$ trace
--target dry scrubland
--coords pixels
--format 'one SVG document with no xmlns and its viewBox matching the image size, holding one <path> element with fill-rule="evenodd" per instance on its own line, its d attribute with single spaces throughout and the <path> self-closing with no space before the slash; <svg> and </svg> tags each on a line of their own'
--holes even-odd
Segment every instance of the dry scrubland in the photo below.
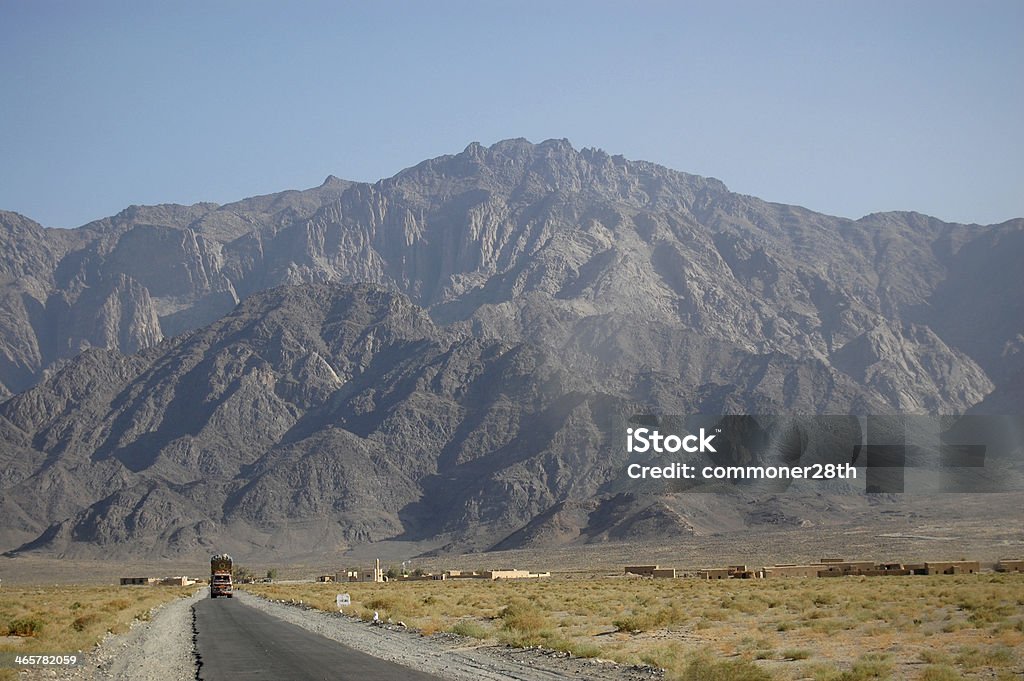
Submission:
<svg viewBox="0 0 1024 681">
<path fill-rule="evenodd" d="M 89 650 L 109 632 L 117 634 L 128 630 L 134 619 L 147 620 L 153 607 L 194 592 L 196 587 L 141 587 L 93 586 L 5 587 L 0 592 L 0 650 L 24 653 L 70 653 Z M 16 679 L 16 669 L 0 669 L 0 680 Z"/>
<path fill-rule="evenodd" d="M 377 609 L 382 618 L 402 621 L 426 635 L 444 631 L 516 646 L 540 646 L 633 664 L 644 663 L 666 668 L 670 679 L 736 680 L 773 679 L 810 679 L 832 681 L 885 678 L 942 681 L 961 678 L 1018 679 L 1024 672 L 1024 575 L 987 574 L 963 576 L 700 581 L 691 579 L 651 580 L 617 577 L 485 582 L 470 579 L 430 582 L 248 585 L 245 589 L 271 599 L 296 601 L 334 612 L 336 593 L 350 592 L 354 605 L 346 611 L 368 620 Z"/>
</svg>

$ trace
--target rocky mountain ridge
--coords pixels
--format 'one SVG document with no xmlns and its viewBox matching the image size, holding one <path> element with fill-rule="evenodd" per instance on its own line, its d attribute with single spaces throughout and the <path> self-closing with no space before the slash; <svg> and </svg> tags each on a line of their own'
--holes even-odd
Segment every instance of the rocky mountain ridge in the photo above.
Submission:
<svg viewBox="0 0 1024 681">
<path fill-rule="evenodd" d="M 247 199 L 229 205 L 138 206 L 75 230 L 50 230 L 14 213 L 0 213 L 0 414 L 4 547 L 72 554 L 92 551 L 161 554 L 225 548 L 284 552 L 394 538 L 431 539 L 478 547 L 551 535 L 546 524 L 589 523 L 577 535 L 602 540 L 657 526 L 699 532 L 705 527 L 676 502 L 642 497 L 624 503 L 614 483 L 623 462 L 620 443 L 608 442 L 609 424 L 638 409 L 666 413 L 1020 413 L 1024 337 L 1024 219 L 993 226 L 947 224 L 915 213 L 885 213 L 850 221 L 732 193 L 720 182 L 556 141 L 508 140 L 429 160 L 373 185 L 328 178 L 320 187 Z"/>
</svg>

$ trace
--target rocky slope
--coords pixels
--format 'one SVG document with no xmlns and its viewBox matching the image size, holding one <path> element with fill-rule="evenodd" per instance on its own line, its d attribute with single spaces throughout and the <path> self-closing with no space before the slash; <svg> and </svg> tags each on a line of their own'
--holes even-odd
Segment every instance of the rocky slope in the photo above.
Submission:
<svg viewBox="0 0 1024 681">
<path fill-rule="evenodd" d="M 128 358 L 109 351 L 91 351 L 68 363 L 46 381 L 0 405 L 8 437 L 0 454 L 11 467 L 4 490 L 7 541 L 41 535 L 26 546 L 74 555 L 79 551 L 166 553 L 211 548 L 214 539 L 243 552 L 255 545 L 274 551 L 309 551 L 404 535 L 415 538 L 449 535 L 467 541 L 513 530 L 564 496 L 588 498 L 610 477 L 617 457 L 596 423 L 608 409 L 627 410 L 624 401 L 567 390 L 563 366 L 550 362 L 538 348 L 461 336 L 439 328 L 404 296 L 371 286 L 308 285 L 280 288 L 252 296 L 226 317 L 201 330 Z"/>
<path fill-rule="evenodd" d="M 551 140 L 540 144 L 510 140 L 427 161 L 373 185 L 329 179 L 319 188 L 215 205 L 134 207 L 76 230 L 48 230 L 17 214 L 0 212 L 0 394 L 2 522 L 0 546 L 53 552 L 176 553 L 218 548 L 290 552 L 342 547 L 385 538 L 432 539 L 485 548 L 522 529 L 518 538 L 576 531 L 600 539 L 654 527 L 701 532 L 695 509 L 642 497 L 625 503 L 615 485 L 625 459 L 609 427 L 639 410 L 678 413 L 1020 412 L 1024 334 L 1024 219 L 988 227 L 948 224 L 913 213 L 874 214 L 853 222 L 732 193 L 720 182 Z"/>
</svg>

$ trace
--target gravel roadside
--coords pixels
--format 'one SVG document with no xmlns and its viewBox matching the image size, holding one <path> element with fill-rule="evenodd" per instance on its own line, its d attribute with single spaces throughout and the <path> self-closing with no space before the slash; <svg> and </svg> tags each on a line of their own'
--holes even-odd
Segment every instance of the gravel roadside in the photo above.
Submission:
<svg viewBox="0 0 1024 681">
<path fill-rule="evenodd" d="M 35 681 L 43 679 L 58 679 L 70 681 L 194 681 L 197 672 L 193 648 L 192 605 L 208 593 L 205 588 L 188 598 L 179 598 L 152 611 L 149 621 L 136 620 L 129 631 L 118 635 L 108 634 L 99 645 L 86 655 L 86 664 L 75 667 L 43 670 L 33 669 L 20 672 L 18 681 Z"/>
<path fill-rule="evenodd" d="M 311 631 L 371 655 L 455 681 L 552 681 L 569 678 L 596 681 L 647 681 L 664 677 L 661 670 L 644 666 L 625 666 L 597 659 L 570 657 L 563 653 L 538 649 L 520 649 L 450 634 L 437 634 L 427 637 L 394 625 L 374 626 L 354 618 L 303 607 L 269 601 L 244 592 L 236 592 L 236 597 L 246 604 Z"/>
</svg>

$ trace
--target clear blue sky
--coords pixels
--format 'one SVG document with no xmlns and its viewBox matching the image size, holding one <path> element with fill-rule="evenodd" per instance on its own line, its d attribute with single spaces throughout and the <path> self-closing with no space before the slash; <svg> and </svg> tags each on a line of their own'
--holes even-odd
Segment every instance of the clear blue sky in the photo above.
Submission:
<svg viewBox="0 0 1024 681">
<path fill-rule="evenodd" d="M 0 0 L 0 208 L 18 211 L 48 226 L 72 227 L 135 204 L 235 200 L 249 195 L 318 185 L 327 174 L 372 182 L 432 156 L 461 151 L 471 140 L 487 144 L 509 137 L 568 138 L 578 148 L 589 146 L 723 180 L 732 190 L 851 218 L 882 210 L 915 210 L 953 221 L 990 223 L 1024 215 L 1024 1 L 998 2 L 655 2 L 137 2 Z"/>
</svg>

